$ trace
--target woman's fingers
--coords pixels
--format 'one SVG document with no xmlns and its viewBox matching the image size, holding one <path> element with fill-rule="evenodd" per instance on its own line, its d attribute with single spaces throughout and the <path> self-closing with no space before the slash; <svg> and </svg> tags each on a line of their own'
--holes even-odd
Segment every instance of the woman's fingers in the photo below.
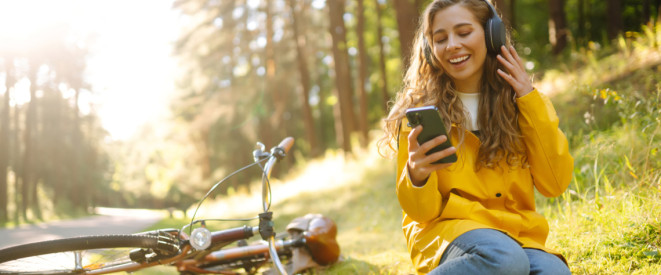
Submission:
<svg viewBox="0 0 661 275">
<path fill-rule="evenodd" d="M 420 146 L 420 151 L 421 151 L 426 154 L 427 152 L 436 146 L 441 144 L 447 140 L 447 138 L 444 134 L 426 142 Z"/>
<path fill-rule="evenodd" d="M 411 152 L 417 151 L 419 146 L 417 139 L 418 136 L 422 130 L 422 126 L 419 125 L 412 129 L 408 136 L 408 151 Z"/>
<path fill-rule="evenodd" d="M 522 74 L 527 75 L 524 68 L 523 64 L 515 50 L 511 46 L 509 51 L 505 46 L 501 46 L 501 54 L 497 56 L 499 61 L 509 72 L 511 74 L 521 75 Z M 514 55 L 510 52 L 514 50 Z"/>
<path fill-rule="evenodd" d="M 426 156 L 426 161 L 430 161 L 428 162 L 431 163 L 440 160 L 449 156 L 455 153 L 456 153 L 456 148 L 453 146 L 440 151 L 431 154 Z M 434 166 L 438 166 L 440 164 L 433 164 L 432 167 Z M 432 170 L 436 170 L 438 169 L 434 169 Z"/>
<path fill-rule="evenodd" d="M 456 152 L 455 147 L 450 147 L 440 151 L 427 155 L 428 152 L 433 148 L 445 142 L 448 138 L 444 135 L 440 136 L 426 142 L 422 145 L 418 146 L 417 150 L 413 150 L 409 151 L 409 160 L 410 164 L 416 168 L 420 168 L 424 169 L 432 165 L 432 163 L 448 156 Z"/>
<path fill-rule="evenodd" d="M 497 71 L 498 74 L 510 84 L 518 96 L 520 97 L 528 93 L 533 90 L 533 88 L 528 75 L 525 70 L 523 63 L 515 49 L 511 45 L 509 49 L 502 45 L 501 50 L 502 54 L 497 56 L 498 60 L 508 72 L 505 72 L 499 69 Z"/>
<path fill-rule="evenodd" d="M 443 135 L 439 136 L 420 145 L 417 143 L 417 137 L 422 130 L 421 126 L 416 126 L 409 135 L 409 158 L 408 160 L 409 174 L 414 183 L 420 183 L 429 176 L 429 174 L 436 170 L 446 167 L 447 165 L 432 164 L 432 163 L 450 155 L 457 151 L 453 146 L 444 150 L 428 155 L 426 154 L 433 148 L 447 141 L 447 136 Z M 411 145 L 412 142 L 416 145 Z"/>
<path fill-rule="evenodd" d="M 519 56 L 517 52 L 513 46 L 510 46 L 509 49 L 509 51 L 512 56 L 518 63 L 520 68 L 525 71 L 524 69 L 525 67 L 523 63 L 521 58 Z"/>
</svg>

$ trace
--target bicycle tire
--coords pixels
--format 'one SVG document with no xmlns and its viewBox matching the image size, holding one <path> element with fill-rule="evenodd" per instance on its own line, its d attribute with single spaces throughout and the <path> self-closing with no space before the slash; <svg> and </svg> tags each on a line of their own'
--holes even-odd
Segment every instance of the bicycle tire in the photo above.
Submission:
<svg viewBox="0 0 661 275">
<path fill-rule="evenodd" d="M 100 271 L 123 264 L 132 263 L 129 257 L 130 250 L 137 248 L 147 248 L 156 249 L 159 245 L 159 236 L 135 234 L 137 235 L 114 235 L 88 236 L 53 240 L 20 245 L 0 250 L 0 274 L 85 274 L 91 271 Z M 76 268 L 75 254 L 78 250 L 82 257 L 91 257 L 83 259 L 82 268 Z"/>
</svg>

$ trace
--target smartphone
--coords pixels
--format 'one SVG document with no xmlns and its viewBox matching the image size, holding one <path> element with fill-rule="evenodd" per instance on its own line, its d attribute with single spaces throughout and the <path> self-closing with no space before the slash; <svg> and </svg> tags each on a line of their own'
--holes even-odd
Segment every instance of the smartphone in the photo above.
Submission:
<svg viewBox="0 0 661 275">
<path fill-rule="evenodd" d="M 453 146 L 450 141 L 442 119 L 438 110 L 435 106 L 425 106 L 423 107 L 411 108 L 406 110 L 406 116 L 409 122 L 408 126 L 414 128 L 419 125 L 422 125 L 422 132 L 418 135 L 417 140 L 420 145 L 428 141 L 441 135 L 447 136 L 448 138 L 445 142 L 429 150 L 426 154 L 426 156 Z M 453 152 L 453 154 L 437 161 L 433 162 L 434 164 L 443 163 L 453 163 L 457 161 L 457 156 Z"/>
</svg>

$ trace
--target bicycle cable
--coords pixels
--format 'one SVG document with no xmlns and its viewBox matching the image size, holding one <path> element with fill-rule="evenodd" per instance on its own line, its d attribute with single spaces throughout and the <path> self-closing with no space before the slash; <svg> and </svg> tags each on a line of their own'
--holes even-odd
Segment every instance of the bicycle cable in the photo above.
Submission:
<svg viewBox="0 0 661 275">
<path fill-rule="evenodd" d="M 262 171 L 263 177 L 263 181 L 265 178 L 268 188 L 268 205 L 266 211 L 263 212 L 267 212 L 269 210 L 270 210 L 272 199 L 272 195 L 271 186 L 270 182 L 269 177 L 266 173 L 267 173 L 261 163 L 257 165 L 259 165 Z"/>
<path fill-rule="evenodd" d="M 225 181 L 236 174 L 245 170 L 255 165 L 259 165 L 262 171 L 264 170 L 262 166 L 261 166 L 261 162 L 263 162 L 269 159 L 270 158 L 265 158 L 258 161 L 254 162 L 239 169 L 230 174 L 215 184 L 205 195 L 199 202 L 195 210 L 191 219 L 191 223 L 188 225 L 189 229 L 188 235 L 189 234 L 190 235 L 192 231 L 192 227 L 195 222 L 196 224 L 195 217 L 200 207 L 204 200 L 210 196 L 213 191 L 217 188 Z M 185 226 L 182 230 L 182 232 L 185 228 Z"/>
</svg>

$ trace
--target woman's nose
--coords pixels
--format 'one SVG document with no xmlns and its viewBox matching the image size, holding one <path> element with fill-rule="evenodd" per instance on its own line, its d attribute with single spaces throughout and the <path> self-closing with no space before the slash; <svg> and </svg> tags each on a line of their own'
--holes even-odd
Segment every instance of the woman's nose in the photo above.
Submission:
<svg viewBox="0 0 661 275">
<path fill-rule="evenodd" d="M 457 39 L 453 36 L 449 36 L 448 38 L 448 42 L 446 46 L 446 49 L 449 50 L 456 49 L 460 47 L 461 46 Z"/>
</svg>

